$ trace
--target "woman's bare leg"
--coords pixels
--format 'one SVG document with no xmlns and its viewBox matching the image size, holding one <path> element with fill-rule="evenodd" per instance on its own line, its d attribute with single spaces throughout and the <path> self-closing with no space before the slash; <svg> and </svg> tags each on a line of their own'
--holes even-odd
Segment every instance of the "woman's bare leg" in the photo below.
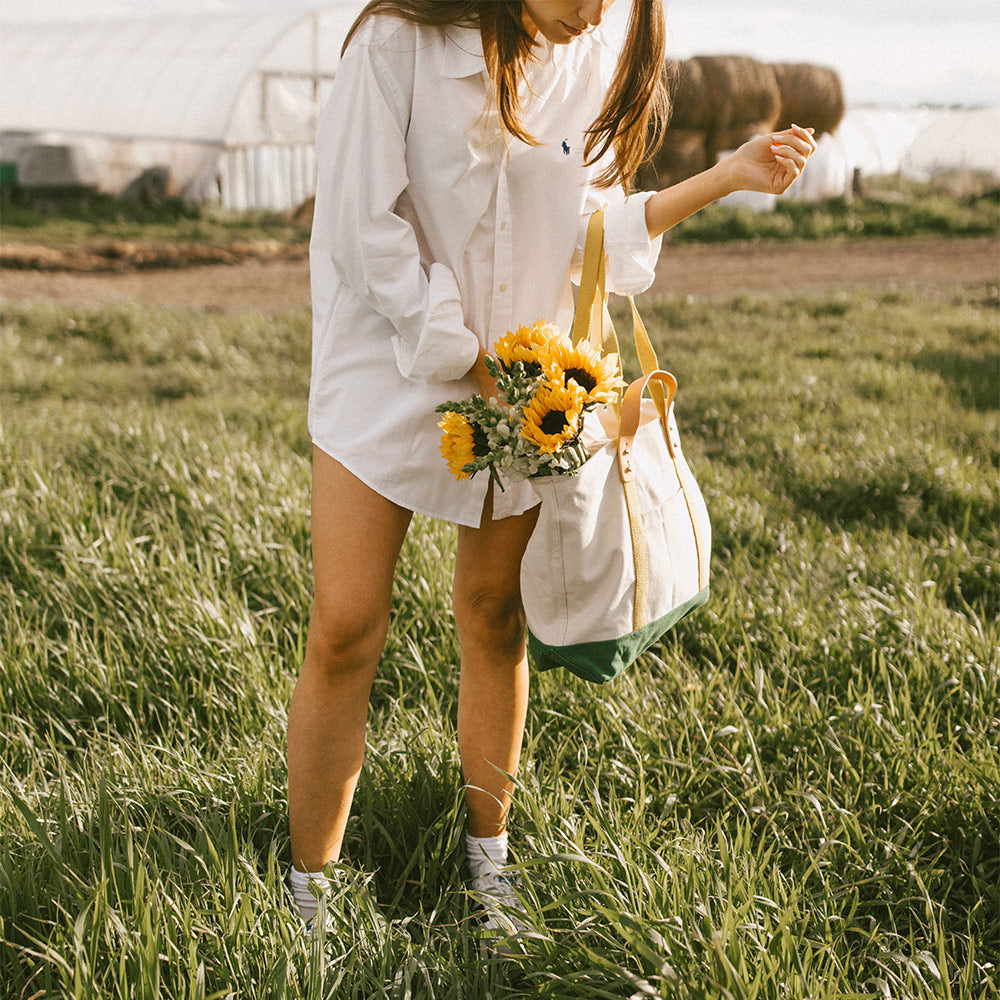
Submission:
<svg viewBox="0 0 1000 1000">
<path fill-rule="evenodd" d="M 514 784 L 500 772 L 516 773 L 522 743 L 528 696 L 528 670 L 525 645 L 525 623 L 519 587 L 520 561 L 537 518 L 538 507 L 519 516 L 492 521 L 492 489 L 478 529 L 459 527 L 454 593 L 454 610 L 461 651 L 461 666 L 458 714 L 458 739 L 466 790 L 469 832 L 476 837 L 495 837 L 504 831 Z"/>
<path fill-rule="evenodd" d="M 374 675 L 387 634 L 394 569 L 412 514 L 374 492 L 321 450 L 313 448 L 312 537 L 315 593 L 304 664 L 289 709 L 288 736 L 289 810 L 293 864 L 301 871 L 319 871 L 325 863 L 339 858 L 349 810 L 363 760 L 368 704 Z"/>
</svg>

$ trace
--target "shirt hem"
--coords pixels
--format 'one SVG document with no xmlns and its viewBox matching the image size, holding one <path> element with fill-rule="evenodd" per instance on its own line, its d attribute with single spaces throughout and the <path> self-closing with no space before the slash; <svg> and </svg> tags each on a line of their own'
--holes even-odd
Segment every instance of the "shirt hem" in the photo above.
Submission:
<svg viewBox="0 0 1000 1000">
<path fill-rule="evenodd" d="M 466 527 L 477 528 L 481 526 L 481 510 L 480 517 L 475 523 L 446 516 L 407 502 L 403 502 L 394 495 L 389 495 L 395 492 L 383 489 L 372 484 L 358 469 L 352 461 L 343 457 L 314 437 L 312 437 L 312 443 L 329 457 L 342 465 L 345 469 L 384 499 L 403 509 L 420 515 L 449 523 Z M 518 516 L 537 506 L 537 501 L 521 511 L 507 516 Z"/>
</svg>

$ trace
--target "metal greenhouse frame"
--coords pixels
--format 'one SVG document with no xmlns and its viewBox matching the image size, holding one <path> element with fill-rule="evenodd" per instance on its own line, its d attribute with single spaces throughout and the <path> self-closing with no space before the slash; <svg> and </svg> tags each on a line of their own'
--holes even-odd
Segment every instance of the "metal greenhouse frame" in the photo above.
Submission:
<svg viewBox="0 0 1000 1000">
<path fill-rule="evenodd" d="M 141 173 L 155 167 L 168 172 L 170 193 L 198 201 L 218 200 L 227 208 L 284 210 L 301 202 L 315 190 L 315 163 L 312 144 L 318 115 L 336 69 L 344 36 L 363 5 L 362 0 L 330 0 L 326 3 L 166 16 L 5 25 L 0 37 L 0 159 L 15 166 L 19 183 L 25 186 L 83 185 L 118 194 Z"/>
</svg>

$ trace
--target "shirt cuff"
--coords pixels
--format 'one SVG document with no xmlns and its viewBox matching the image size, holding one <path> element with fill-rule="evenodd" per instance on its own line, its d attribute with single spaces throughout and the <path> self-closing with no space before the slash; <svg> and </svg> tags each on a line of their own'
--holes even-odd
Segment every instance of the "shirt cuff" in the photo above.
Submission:
<svg viewBox="0 0 1000 1000">
<path fill-rule="evenodd" d="M 427 302 L 423 325 L 415 344 L 398 334 L 391 339 L 399 371 L 407 378 L 421 382 L 432 383 L 456 380 L 466 375 L 478 358 L 480 346 L 477 336 L 465 326 L 458 285 L 454 275 L 445 265 L 432 262 L 428 277 Z"/>
<path fill-rule="evenodd" d="M 605 212 L 604 239 L 608 291 L 623 295 L 635 295 L 647 289 L 655 278 L 655 267 L 661 250 L 662 236 L 650 240 L 645 218 L 645 204 L 654 192 L 636 192 L 622 200 L 608 205 Z"/>
</svg>

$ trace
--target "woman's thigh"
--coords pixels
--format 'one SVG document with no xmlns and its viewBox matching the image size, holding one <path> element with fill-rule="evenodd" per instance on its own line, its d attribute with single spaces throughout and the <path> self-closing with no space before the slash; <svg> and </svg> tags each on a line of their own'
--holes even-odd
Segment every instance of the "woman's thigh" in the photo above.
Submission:
<svg viewBox="0 0 1000 1000">
<path fill-rule="evenodd" d="M 520 515 L 496 520 L 492 519 L 492 486 L 479 528 L 459 527 L 454 593 L 456 618 L 461 627 L 461 616 L 471 616 L 499 624 L 512 616 L 520 617 L 520 566 L 522 557 L 538 517 L 538 506 Z"/>
<path fill-rule="evenodd" d="M 310 639 L 322 638 L 311 634 L 316 630 L 335 633 L 326 638 L 335 642 L 361 638 L 388 621 L 394 569 L 413 513 L 383 498 L 319 448 L 313 447 L 312 542 L 315 594 Z"/>
</svg>

